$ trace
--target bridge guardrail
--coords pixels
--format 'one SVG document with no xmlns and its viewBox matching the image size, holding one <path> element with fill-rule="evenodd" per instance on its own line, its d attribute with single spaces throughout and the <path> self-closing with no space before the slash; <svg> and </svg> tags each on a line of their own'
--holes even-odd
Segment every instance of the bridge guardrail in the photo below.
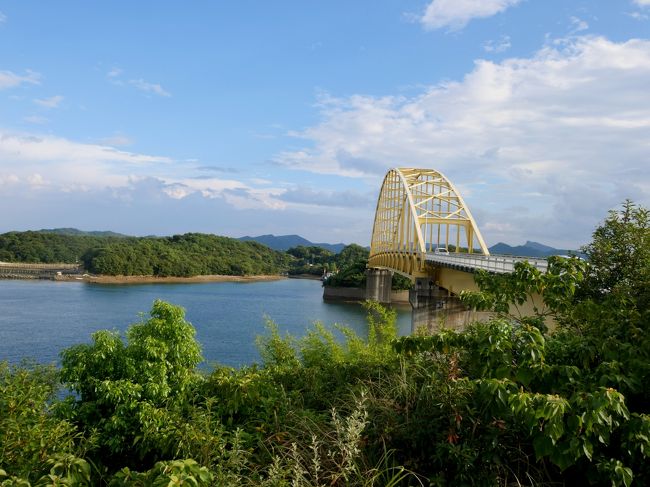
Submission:
<svg viewBox="0 0 650 487">
<path fill-rule="evenodd" d="M 481 269 L 496 273 L 510 273 L 514 271 L 514 267 L 517 262 L 522 262 L 526 261 L 540 271 L 545 272 L 548 270 L 548 263 L 546 259 L 542 259 L 529 257 L 492 255 L 487 256 L 483 255 L 455 254 L 446 255 L 442 254 L 426 253 L 426 260 L 442 264 L 446 264 L 452 267 L 459 267 L 471 269 Z"/>
</svg>

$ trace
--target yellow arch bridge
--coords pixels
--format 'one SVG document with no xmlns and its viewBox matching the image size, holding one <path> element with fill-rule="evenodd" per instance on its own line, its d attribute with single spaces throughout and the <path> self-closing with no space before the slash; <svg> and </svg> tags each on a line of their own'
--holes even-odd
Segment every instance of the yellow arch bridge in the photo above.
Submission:
<svg viewBox="0 0 650 487">
<path fill-rule="evenodd" d="M 463 290 L 477 290 L 472 274 L 479 268 L 496 273 L 513 272 L 515 263 L 525 260 L 542 271 L 546 271 L 547 260 L 499 255 L 491 255 L 468 207 L 456 187 L 441 172 L 431 169 L 393 168 L 386 174 L 379 194 L 374 221 L 369 262 L 367 298 L 390 302 L 390 276 L 396 272 L 411 278 L 416 283 L 411 293 L 411 303 L 414 308 L 414 325 L 435 322 L 437 313 L 430 310 L 443 308 L 450 302 L 449 298 Z M 428 318 L 416 318 L 417 308 L 429 309 Z"/>
</svg>

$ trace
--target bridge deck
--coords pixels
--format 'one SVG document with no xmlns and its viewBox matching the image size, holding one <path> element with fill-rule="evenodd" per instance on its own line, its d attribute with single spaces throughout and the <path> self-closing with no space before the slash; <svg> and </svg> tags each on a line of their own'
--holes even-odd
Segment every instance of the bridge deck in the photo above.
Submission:
<svg viewBox="0 0 650 487">
<path fill-rule="evenodd" d="M 542 272 L 546 272 L 548 268 L 548 264 L 546 259 L 527 257 L 500 255 L 488 255 L 490 256 L 471 254 L 451 254 L 447 255 L 431 253 L 426 253 L 426 260 L 442 266 L 470 272 L 480 269 L 495 273 L 513 273 L 516 262 L 522 262 L 526 261 Z"/>
</svg>

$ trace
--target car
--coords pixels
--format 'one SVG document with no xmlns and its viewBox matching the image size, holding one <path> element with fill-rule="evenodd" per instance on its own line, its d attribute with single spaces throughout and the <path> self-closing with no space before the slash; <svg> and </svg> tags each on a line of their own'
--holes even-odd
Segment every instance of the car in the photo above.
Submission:
<svg viewBox="0 0 650 487">
<path fill-rule="evenodd" d="M 445 248 L 443 247 L 439 247 L 434 249 L 434 253 L 436 254 L 443 255 L 449 255 L 449 251 Z"/>
</svg>

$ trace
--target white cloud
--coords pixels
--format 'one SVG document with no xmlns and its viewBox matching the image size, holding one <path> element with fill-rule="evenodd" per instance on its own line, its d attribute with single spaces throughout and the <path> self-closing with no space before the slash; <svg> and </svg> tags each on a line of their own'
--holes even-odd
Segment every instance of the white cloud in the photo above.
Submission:
<svg viewBox="0 0 650 487">
<path fill-rule="evenodd" d="M 152 94 L 163 97 L 171 97 L 171 93 L 166 90 L 159 84 L 149 82 L 141 78 L 135 79 L 130 79 L 127 81 L 122 78 L 123 70 L 117 67 L 113 67 L 107 72 L 106 76 L 111 83 L 118 86 L 123 86 L 128 85 L 146 93 Z"/>
<path fill-rule="evenodd" d="M 60 137 L 2 132 L 0 128 L 0 184 L 5 185 L 10 183 L 23 184 L 26 192 L 46 188 L 51 192 L 78 193 L 93 193 L 110 189 L 117 199 L 128 200 L 134 197 L 133 192 L 145 185 L 149 194 L 179 200 L 194 196 L 210 199 L 220 199 L 239 209 L 269 209 L 274 210 L 288 208 L 288 204 L 277 197 L 287 190 L 268 186 L 269 181 L 257 181 L 253 179 L 247 182 L 219 177 L 205 177 L 199 164 L 173 164 L 170 158 L 123 151 L 107 145 L 76 142 Z"/>
<path fill-rule="evenodd" d="M 171 162 L 170 158 L 164 157 L 152 156 L 122 151 L 104 145 L 79 143 L 64 138 L 52 136 L 44 136 L 29 134 L 17 134 L 0 131 L 0 153 L 8 165 L 11 160 L 27 163 L 33 162 L 62 161 L 66 160 L 82 162 L 118 162 L 136 165 Z"/>
<path fill-rule="evenodd" d="M 49 184 L 47 181 L 45 181 L 41 174 L 35 173 L 28 175 L 26 179 L 29 185 L 33 188 L 38 189 L 43 187 Z"/>
<path fill-rule="evenodd" d="M 142 91 L 164 97 L 170 97 L 172 94 L 165 90 L 160 84 L 150 83 L 142 79 L 133 79 L 128 81 L 129 84 Z"/>
<path fill-rule="evenodd" d="M 45 108 L 57 108 L 60 104 L 63 101 L 64 97 L 60 95 L 56 95 L 51 97 L 42 99 L 33 99 L 34 103 Z"/>
<path fill-rule="evenodd" d="M 435 29 L 447 27 L 453 30 L 457 30 L 462 28 L 470 21 L 475 18 L 483 18 L 492 16 L 505 10 L 519 3 L 522 0 L 433 0 L 427 7 L 423 15 L 420 20 L 425 27 L 429 29 Z"/>
<path fill-rule="evenodd" d="M 284 191 L 279 197 L 281 200 L 299 205 L 306 205 L 327 207 L 350 208 L 370 208 L 376 201 L 376 195 L 367 193 L 364 194 L 357 191 L 348 190 L 342 191 L 332 191 L 316 190 L 307 187 L 297 186 Z"/>
<path fill-rule="evenodd" d="M 639 6 L 643 7 L 647 7 L 650 6 L 650 0 L 633 0 L 633 2 Z"/>
<path fill-rule="evenodd" d="M 125 185 L 132 175 L 144 175 L 162 166 L 169 165 L 172 159 L 123 151 L 104 145 L 80 143 L 63 138 L 48 135 L 20 134 L 0 131 L 0 175 L 13 174 L 25 181 L 33 174 L 39 174 L 53 189 L 68 190 L 80 189 L 85 191 L 94 188 Z"/>
<path fill-rule="evenodd" d="M 28 123 L 38 125 L 42 125 L 48 123 L 49 121 L 47 118 L 39 115 L 29 115 L 31 116 L 27 116 L 23 117 L 23 121 L 27 122 Z"/>
<path fill-rule="evenodd" d="M 7 19 L 7 17 L 4 13 L 0 11 L 0 24 L 5 23 Z"/>
<path fill-rule="evenodd" d="M 356 95 L 348 98 L 321 97 L 320 102 L 322 121 L 297 135 L 309 141 L 309 147 L 279 154 L 277 163 L 313 172 L 379 179 L 387 168 L 396 166 L 433 167 L 443 171 L 458 184 L 472 189 L 471 204 L 483 208 L 483 223 L 516 222 L 519 234 L 556 230 L 555 235 L 563 235 L 568 239 L 586 239 L 585 230 L 603 217 L 608 209 L 628 196 L 647 205 L 650 200 L 650 172 L 647 165 L 650 148 L 650 99 L 647 95 L 647 83 L 650 78 L 650 41 L 635 39 L 619 43 L 600 37 L 583 36 L 550 43 L 530 58 L 510 58 L 498 63 L 482 60 L 476 61 L 474 69 L 461 80 L 435 84 L 416 97 L 393 96 L 377 97 Z M 523 220 L 509 215 L 504 209 L 512 201 L 517 201 L 532 211 Z M 498 238 L 497 226 L 493 225 L 493 237 Z M 530 196 L 541 193 L 546 197 Z"/>
<path fill-rule="evenodd" d="M 0 174 L 0 186 L 7 185 L 12 185 L 18 183 L 19 183 L 20 180 L 17 175 L 9 173 L 9 174 L 4 175 Z"/>
<path fill-rule="evenodd" d="M 100 144 L 111 146 L 128 146 L 133 144 L 134 142 L 133 138 L 119 132 L 112 135 L 113 136 L 106 137 L 100 140 Z"/>
<path fill-rule="evenodd" d="M 574 33 L 580 32 L 588 29 L 589 28 L 589 24 L 585 21 L 577 17 L 573 16 L 570 19 L 572 30 L 571 32 Z"/>
<path fill-rule="evenodd" d="M 25 75 L 19 75 L 8 70 L 0 71 L 0 90 L 4 89 L 13 88 L 23 84 L 40 84 L 40 74 L 29 70 L 27 70 Z"/>
<path fill-rule="evenodd" d="M 508 50 L 511 46 L 510 36 L 504 35 L 497 40 L 489 40 L 483 44 L 483 48 L 486 52 L 491 53 L 500 53 Z"/>
<path fill-rule="evenodd" d="M 649 19 L 650 17 L 648 14 L 646 14 L 639 12 L 630 12 L 632 13 L 627 13 L 627 15 L 636 20 L 640 21 L 644 21 Z"/>
</svg>

